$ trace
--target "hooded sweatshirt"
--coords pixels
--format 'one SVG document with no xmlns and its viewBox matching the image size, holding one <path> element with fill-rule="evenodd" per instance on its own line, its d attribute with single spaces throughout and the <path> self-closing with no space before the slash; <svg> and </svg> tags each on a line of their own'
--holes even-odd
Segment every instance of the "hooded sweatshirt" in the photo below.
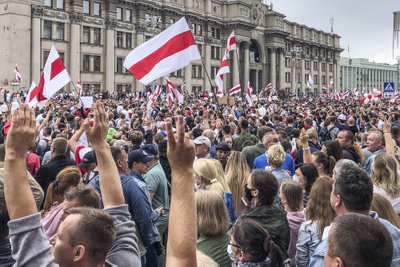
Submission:
<svg viewBox="0 0 400 267">
<path fill-rule="evenodd" d="M 295 262 L 296 246 L 298 238 L 298 235 L 299 229 L 302 223 L 305 222 L 305 214 L 303 209 L 302 211 L 296 212 L 287 212 L 286 216 L 289 224 L 290 230 L 290 239 L 288 253 L 291 260 L 292 266 L 295 266 Z"/>
</svg>

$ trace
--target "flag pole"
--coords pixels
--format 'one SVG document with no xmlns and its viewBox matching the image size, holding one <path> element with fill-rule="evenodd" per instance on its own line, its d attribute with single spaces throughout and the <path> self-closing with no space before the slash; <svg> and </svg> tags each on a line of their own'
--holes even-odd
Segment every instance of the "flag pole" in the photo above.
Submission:
<svg viewBox="0 0 400 267">
<path fill-rule="evenodd" d="M 79 98 L 80 103 L 82 106 L 83 108 L 83 101 L 82 101 L 80 93 L 78 92 L 75 85 L 71 79 L 70 83 L 71 83 L 74 90 L 77 94 Z M 83 91 L 83 88 L 82 89 Z"/>
<path fill-rule="evenodd" d="M 242 82 L 240 81 L 242 81 L 240 72 L 239 61 L 239 57 L 238 48 L 236 48 L 235 51 L 236 56 L 237 60 L 237 68 L 239 79 L 239 83 L 241 87 L 241 92 L 243 98 L 244 95 L 244 91 L 242 86 Z M 243 81 L 243 84 L 245 84 L 245 81 Z M 245 69 L 244 71 L 246 71 Z"/>
<path fill-rule="evenodd" d="M 204 62 L 203 57 L 201 57 L 201 61 L 206 74 L 210 84 L 210 89 L 213 94 L 213 96 L 215 99 L 216 103 L 218 103 L 218 102 L 215 92 L 213 88 L 211 79 L 207 69 Z"/>
</svg>

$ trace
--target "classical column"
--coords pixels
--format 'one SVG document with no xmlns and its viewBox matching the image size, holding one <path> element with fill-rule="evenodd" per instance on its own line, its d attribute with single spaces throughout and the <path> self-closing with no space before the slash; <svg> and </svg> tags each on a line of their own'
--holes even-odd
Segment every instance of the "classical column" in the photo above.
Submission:
<svg viewBox="0 0 400 267">
<path fill-rule="evenodd" d="M 186 91 L 190 93 L 191 91 L 192 93 L 192 64 L 188 64 L 185 68 L 185 75 L 186 87 Z M 204 91 L 207 88 L 203 88 Z M 211 88 L 210 89 L 211 91 Z"/>
<path fill-rule="evenodd" d="M 291 87 L 290 91 L 296 93 L 297 88 L 296 85 L 297 84 L 296 77 L 296 58 L 294 57 L 295 58 L 291 58 Z"/>
<path fill-rule="evenodd" d="M 110 92 L 114 92 L 115 90 L 115 68 L 114 64 L 115 60 L 115 34 L 116 20 L 112 19 L 109 19 L 106 23 L 106 54 L 105 58 L 106 62 L 105 66 L 105 82 L 106 90 Z"/>
<path fill-rule="evenodd" d="M 280 48 L 279 51 L 279 61 L 280 59 L 279 66 L 279 88 L 277 89 L 281 89 L 284 90 L 285 88 L 285 59 L 284 52 L 283 48 Z"/>
<path fill-rule="evenodd" d="M 320 89 L 322 86 L 322 62 L 320 61 L 318 61 L 318 74 L 317 72 L 318 78 L 318 85 Z"/>
<path fill-rule="evenodd" d="M 242 86 L 242 88 L 246 88 L 249 80 L 250 64 L 250 57 L 249 50 L 251 42 L 245 42 L 244 45 L 245 50 L 244 53 L 244 72 L 243 70 L 244 76 L 244 83 Z"/>
<path fill-rule="evenodd" d="M 239 70 L 239 63 L 238 65 L 239 60 L 238 55 L 239 55 L 238 50 L 234 50 L 231 54 L 232 58 L 233 58 L 233 62 L 231 71 L 232 75 L 233 86 L 235 86 L 240 83 Z M 236 48 L 239 49 L 239 48 L 240 47 Z"/>
<path fill-rule="evenodd" d="M 276 87 L 277 86 L 276 81 L 276 49 L 277 48 L 274 47 L 270 48 L 271 53 L 270 54 L 271 58 L 270 59 L 270 73 L 271 81 L 272 85 Z"/>
<path fill-rule="evenodd" d="M 30 76 L 30 80 L 33 81 L 33 80 L 39 82 L 40 76 L 40 71 L 42 67 L 41 64 L 41 18 L 43 10 L 43 9 L 37 6 L 33 6 L 32 9 L 32 18 L 31 41 L 31 55 Z"/>
<path fill-rule="evenodd" d="M 305 92 L 306 85 L 305 74 L 305 68 L 304 59 L 301 58 L 300 60 L 301 74 L 300 80 L 301 88 L 300 86 L 301 90 L 301 92 L 304 96 Z"/>
<path fill-rule="evenodd" d="M 83 18 L 82 14 L 75 13 L 70 15 L 71 24 L 70 25 L 70 32 L 71 30 L 70 39 L 70 66 L 69 71 L 73 82 L 80 80 L 81 61 L 80 40 L 80 35 L 81 37 L 80 31 L 81 23 Z"/>
<path fill-rule="evenodd" d="M 135 45 L 135 47 L 139 46 L 140 44 L 144 43 L 145 38 L 144 35 L 145 30 L 145 26 L 141 25 L 135 25 L 136 37 L 137 38 L 133 38 L 136 40 Z M 135 86 L 134 91 L 142 91 L 144 86 L 143 85 L 140 81 L 135 78 L 134 80 L 135 82 Z"/>
<path fill-rule="evenodd" d="M 205 71 L 207 71 L 209 74 L 211 79 L 212 79 L 211 76 L 211 49 L 210 40 L 206 38 L 205 43 L 204 51 L 204 55 L 203 59 L 205 60 L 205 66 L 206 70 L 204 71 L 203 86 L 204 89 L 209 88 L 211 91 L 212 84 L 211 84 Z M 226 76 L 225 74 L 224 81 L 226 80 Z M 223 49 L 221 47 L 221 54 Z M 223 56 L 222 54 L 221 56 Z"/>
</svg>

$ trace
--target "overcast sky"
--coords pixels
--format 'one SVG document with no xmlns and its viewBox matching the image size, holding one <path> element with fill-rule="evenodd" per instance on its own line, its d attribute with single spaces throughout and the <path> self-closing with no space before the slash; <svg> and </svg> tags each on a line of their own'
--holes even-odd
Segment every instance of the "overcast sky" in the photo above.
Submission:
<svg viewBox="0 0 400 267">
<path fill-rule="evenodd" d="M 400 0 L 383 0 L 379 1 L 365 0 L 267 0 L 268 4 L 272 1 L 274 10 L 285 15 L 287 20 L 292 21 L 325 31 L 330 32 L 330 18 L 334 18 L 334 32 L 341 37 L 340 46 L 346 50 L 340 54 L 346 57 L 350 54 L 350 57 L 357 58 L 368 58 L 372 61 L 392 64 L 396 62 L 392 55 L 393 21 L 393 12 L 400 11 Z M 400 50 L 396 50 L 395 57 L 400 55 Z M 350 53 L 346 52 L 349 45 Z"/>
</svg>

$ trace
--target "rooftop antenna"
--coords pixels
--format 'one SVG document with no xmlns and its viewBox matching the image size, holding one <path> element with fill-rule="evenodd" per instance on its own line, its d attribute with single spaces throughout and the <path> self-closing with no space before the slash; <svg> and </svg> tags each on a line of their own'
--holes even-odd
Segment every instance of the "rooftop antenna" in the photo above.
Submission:
<svg viewBox="0 0 400 267">
<path fill-rule="evenodd" d="M 331 33 L 333 34 L 334 19 L 335 18 L 331 18 L 329 21 L 331 28 Z"/>
</svg>

